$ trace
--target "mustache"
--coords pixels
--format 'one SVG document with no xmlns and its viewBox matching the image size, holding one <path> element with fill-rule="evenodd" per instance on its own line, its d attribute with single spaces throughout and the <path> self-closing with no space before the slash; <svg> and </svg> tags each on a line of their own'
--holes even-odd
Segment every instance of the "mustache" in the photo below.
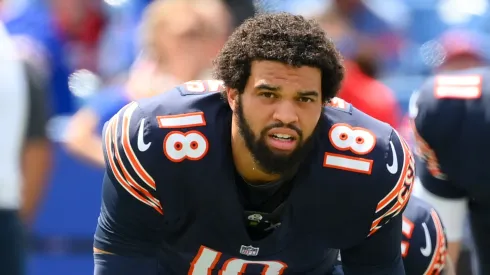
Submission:
<svg viewBox="0 0 490 275">
<path fill-rule="evenodd" d="M 287 124 L 280 122 L 276 122 L 278 123 L 275 123 L 265 127 L 262 131 L 262 136 L 265 136 L 267 132 L 275 128 L 288 128 L 295 131 L 298 135 L 300 139 L 300 141 L 303 137 L 303 133 L 301 129 L 295 125 L 293 124 Z"/>
</svg>

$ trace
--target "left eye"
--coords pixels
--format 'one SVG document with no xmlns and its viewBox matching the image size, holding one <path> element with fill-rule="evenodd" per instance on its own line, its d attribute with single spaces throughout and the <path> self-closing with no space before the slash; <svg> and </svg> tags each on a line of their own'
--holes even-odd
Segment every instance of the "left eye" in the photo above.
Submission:
<svg viewBox="0 0 490 275">
<path fill-rule="evenodd" d="M 303 102 L 313 102 L 313 99 L 305 97 L 303 97 L 298 99 L 300 100 L 298 101 Z"/>
<path fill-rule="evenodd" d="M 267 98 L 273 98 L 276 96 L 272 93 L 268 92 L 263 92 L 265 93 L 261 93 L 260 95 Z"/>
</svg>

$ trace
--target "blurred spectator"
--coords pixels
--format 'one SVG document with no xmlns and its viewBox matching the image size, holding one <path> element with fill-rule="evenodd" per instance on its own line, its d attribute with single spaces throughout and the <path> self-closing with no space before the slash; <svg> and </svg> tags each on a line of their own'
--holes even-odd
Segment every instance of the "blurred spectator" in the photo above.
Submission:
<svg viewBox="0 0 490 275">
<path fill-rule="evenodd" d="M 137 55 L 137 27 L 138 23 L 141 19 L 144 8 L 152 0 L 133 0 L 129 1 L 104 1 L 104 5 L 105 11 L 108 16 L 108 21 L 107 26 L 102 36 L 99 51 L 99 67 L 98 71 L 104 79 L 110 79 L 126 72 Z M 223 2 L 230 13 L 232 26 L 233 28 L 238 26 L 246 19 L 254 15 L 255 11 L 253 0 L 218 0 Z M 118 55 L 117 59 L 112 57 Z"/>
<path fill-rule="evenodd" d="M 67 148 L 76 155 L 100 166 L 104 164 L 100 135 L 104 123 L 108 120 L 122 107 L 131 101 L 165 91 L 183 82 L 195 79 L 208 78 L 207 69 L 211 67 L 211 61 L 224 43 L 231 28 L 229 12 L 220 0 L 157 0 L 150 4 L 144 14 L 142 25 L 142 55 L 135 61 L 125 85 L 117 85 L 106 89 L 92 99 L 90 103 L 75 114 L 68 125 L 66 143 Z"/>
<path fill-rule="evenodd" d="M 371 54 L 357 56 L 355 61 L 345 61 L 346 71 L 346 75 L 340 91 L 339 92 L 339 97 L 354 105 L 358 109 L 376 118 L 389 124 L 396 129 L 400 125 L 401 111 L 393 91 L 377 80 L 375 78 L 377 74 L 377 68 Z"/>
<path fill-rule="evenodd" d="M 143 58 L 148 59 L 156 64 L 157 70 L 160 74 L 174 79 L 174 83 L 165 86 L 170 87 L 177 83 L 197 78 L 202 78 L 204 71 L 210 67 L 211 61 L 224 43 L 231 29 L 229 11 L 220 0 L 155 0 L 147 9 L 142 22 L 142 36 Z"/>
<path fill-rule="evenodd" d="M 483 66 L 487 64 L 487 61 L 485 57 L 485 50 L 483 37 L 476 33 L 466 30 L 451 30 L 444 33 L 439 40 L 443 50 L 445 58 L 440 66 L 435 69 L 439 72 L 444 71 L 449 71 L 472 68 Z"/>
<path fill-rule="evenodd" d="M 254 1 L 252 0 L 222 0 L 227 6 L 230 12 L 232 21 L 232 27 L 235 28 L 242 24 L 245 20 L 253 16 L 255 13 Z"/>
<path fill-rule="evenodd" d="M 13 40 L 9 38 L 4 25 L 0 22 L 0 83 L 0 114 L 1 124 L 8 133 L 2 135 L 0 160 L 2 169 L 0 183 L 0 264 L 3 274 L 19 275 L 24 273 L 24 250 L 23 223 L 30 223 L 34 216 L 44 184 L 49 164 L 49 146 L 45 134 L 46 121 L 45 114 L 44 87 L 40 85 L 31 69 L 30 64 L 24 64 L 16 49 Z M 24 69 L 24 65 L 28 72 L 27 77 Z"/>
<path fill-rule="evenodd" d="M 27 56 L 22 56 L 26 73 L 29 95 L 28 115 L 27 120 L 28 122 L 25 137 L 22 162 L 23 182 L 22 198 L 23 202 L 20 214 L 26 224 L 31 225 L 34 221 L 48 179 L 48 175 L 51 167 L 51 162 L 52 152 L 51 143 L 47 135 L 48 110 L 49 105 L 47 101 L 47 82 L 41 68 L 32 63 Z"/>
<path fill-rule="evenodd" d="M 18 58 L 14 48 L 14 44 L 8 37 L 3 25 L 0 22 L 0 76 L 0 96 L 1 112 L 0 119 L 2 119 L 1 124 L 9 133 L 2 135 L 1 173 L 2 177 L 0 181 L 0 228 L 0 263 L 2 267 L 2 271 L 9 274 L 18 275 L 23 274 L 23 244 L 22 227 L 18 212 L 21 203 L 20 192 L 22 177 L 20 164 L 24 129 L 26 127 L 28 95 L 26 85 L 26 79 L 22 68 L 22 64 Z"/>
<path fill-rule="evenodd" d="M 380 67 L 381 71 L 388 70 L 396 65 L 402 41 L 393 27 L 371 11 L 363 0 L 331 0 L 324 14 L 320 15 L 319 19 L 322 25 L 328 34 L 332 38 L 343 55 L 348 59 L 354 58 L 359 53 L 364 51 L 364 47 L 366 43 L 378 52 L 376 61 Z"/>
<path fill-rule="evenodd" d="M 45 64 L 45 69 L 49 74 L 49 82 L 54 114 L 71 114 L 75 108 L 72 96 L 68 88 L 67 82 L 69 74 L 74 70 L 81 68 L 93 70 L 96 68 L 98 39 L 103 28 L 105 20 L 101 11 L 100 5 L 101 1 L 95 0 L 49 0 L 45 1 L 31 0 L 7 0 L 0 17 L 5 20 L 7 28 L 12 35 L 21 36 L 25 44 L 31 51 L 36 53 L 35 57 Z"/>
<path fill-rule="evenodd" d="M 103 8 L 107 18 L 107 23 L 100 40 L 98 56 L 98 73 L 104 79 L 111 79 L 127 72 L 138 53 L 137 44 L 137 39 L 138 25 L 141 19 L 144 8 L 153 0 L 123 0 L 121 1 L 102 1 Z M 115 55 L 119 58 L 114 58 Z"/>
</svg>

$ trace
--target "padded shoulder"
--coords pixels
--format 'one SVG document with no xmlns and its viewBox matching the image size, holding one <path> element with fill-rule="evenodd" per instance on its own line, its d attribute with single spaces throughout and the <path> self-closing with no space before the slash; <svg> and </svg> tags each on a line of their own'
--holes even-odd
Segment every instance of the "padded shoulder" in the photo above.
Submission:
<svg viewBox="0 0 490 275">
<path fill-rule="evenodd" d="M 402 213 L 410 196 L 414 177 L 414 160 L 408 145 L 403 139 L 391 126 L 364 113 L 347 103 L 342 103 L 345 108 L 326 106 L 324 114 L 327 122 L 325 128 L 322 133 L 324 142 L 325 155 L 323 167 L 330 169 L 326 172 L 340 174 L 331 170 L 338 170 L 343 171 L 341 177 L 349 183 L 344 185 L 352 190 L 356 190 L 357 202 L 363 204 L 364 211 L 369 211 L 372 218 L 369 222 L 369 229 L 368 236 L 372 235 L 393 218 Z"/>
<path fill-rule="evenodd" d="M 428 204 L 416 197 L 412 197 L 403 215 L 402 239 L 401 248 L 405 267 L 407 274 L 439 274 L 444 267 L 445 263 L 445 259 L 447 252 L 447 246 L 445 232 L 439 216 L 435 210 Z"/>
<path fill-rule="evenodd" d="M 428 169 L 432 176 L 438 179 L 444 180 L 448 179 L 448 168 L 443 166 L 456 155 L 465 152 L 457 152 L 460 143 L 471 136 L 472 142 L 482 144 L 490 137 L 490 133 L 482 132 L 476 140 L 473 132 L 475 128 L 483 129 L 487 128 L 486 119 L 490 114 L 490 69 L 486 68 L 469 69 L 436 75 L 428 79 L 418 91 L 413 94 L 411 101 L 410 115 L 413 120 L 412 126 L 415 136 L 417 145 L 416 150 L 417 154 L 427 163 Z"/>
</svg>

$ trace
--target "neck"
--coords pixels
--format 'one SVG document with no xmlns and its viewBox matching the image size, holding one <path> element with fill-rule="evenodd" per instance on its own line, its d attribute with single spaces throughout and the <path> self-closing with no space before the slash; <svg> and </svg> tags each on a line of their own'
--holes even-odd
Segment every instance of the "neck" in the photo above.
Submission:
<svg viewBox="0 0 490 275">
<path fill-rule="evenodd" d="M 233 120 L 232 125 L 232 133 L 231 144 L 233 157 L 235 166 L 238 172 L 244 180 L 250 183 L 260 183 L 276 181 L 282 177 L 279 175 L 273 175 L 263 172 L 260 167 L 256 162 L 253 157 L 250 151 L 247 147 L 243 139 L 238 130 L 237 124 Z"/>
</svg>

